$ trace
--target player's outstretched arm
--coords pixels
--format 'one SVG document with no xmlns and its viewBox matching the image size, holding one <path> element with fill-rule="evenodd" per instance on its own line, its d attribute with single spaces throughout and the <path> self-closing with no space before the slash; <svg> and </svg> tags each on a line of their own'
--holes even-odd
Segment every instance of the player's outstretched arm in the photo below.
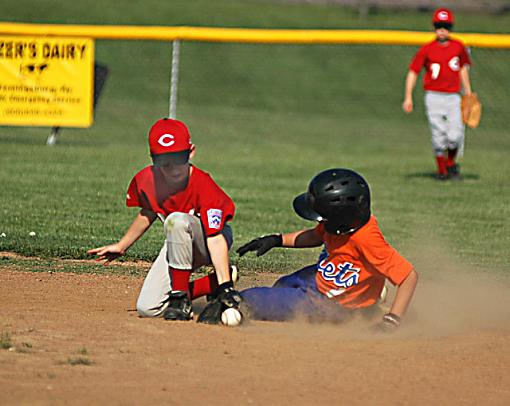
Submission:
<svg viewBox="0 0 510 406">
<path fill-rule="evenodd" d="M 417 272 L 413 269 L 402 283 L 398 286 L 396 294 L 389 313 L 383 316 L 383 325 L 386 330 L 394 330 L 395 328 L 399 327 L 401 319 L 405 313 L 412 299 L 417 284 L 418 278 Z"/>
<path fill-rule="evenodd" d="M 117 243 L 92 249 L 87 251 L 88 254 L 97 256 L 96 261 L 104 261 L 105 265 L 117 258 L 125 254 L 125 253 L 147 230 L 149 228 L 156 218 L 156 214 L 148 210 L 142 209 L 137 216 L 125 234 Z"/>
<path fill-rule="evenodd" d="M 283 243 L 283 247 L 298 248 L 308 248 L 315 247 L 319 246 L 323 244 L 323 240 L 316 232 L 314 228 L 309 229 L 301 230 L 297 232 L 289 233 L 282 235 Z"/>
<path fill-rule="evenodd" d="M 211 299 L 208 299 L 208 303 L 198 317 L 197 322 L 209 324 L 220 324 L 222 319 L 222 314 L 228 309 L 238 309 L 242 301 L 242 297 L 234 287 L 229 270 L 228 246 L 223 234 L 218 235 L 207 237 L 207 245 L 216 274 L 218 280 L 219 286 L 211 292 Z M 239 312 L 234 312 L 240 316 L 240 320 L 242 320 L 242 314 Z"/>
<path fill-rule="evenodd" d="M 316 233 L 314 229 L 307 229 L 291 233 L 281 234 L 273 234 L 259 237 L 249 242 L 238 248 L 236 252 L 241 256 L 242 256 L 251 251 L 255 251 L 258 257 L 266 253 L 271 249 L 276 247 L 299 248 L 303 248 L 320 246 L 322 243 L 320 236 Z"/>
<path fill-rule="evenodd" d="M 214 236 L 208 237 L 206 243 L 217 278 L 220 285 L 231 280 L 229 268 L 228 246 L 223 234 L 219 234 Z"/>
<path fill-rule="evenodd" d="M 270 235 L 265 235 L 252 240 L 238 248 L 236 251 L 241 257 L 247 253 L 251 251 L 256 252 L 256 255 L 259 256 L 263 255 L 273 248 L 278 247 L 282 247 L 283 242 L 281 234 L 272 234 Z"/>
</svg>

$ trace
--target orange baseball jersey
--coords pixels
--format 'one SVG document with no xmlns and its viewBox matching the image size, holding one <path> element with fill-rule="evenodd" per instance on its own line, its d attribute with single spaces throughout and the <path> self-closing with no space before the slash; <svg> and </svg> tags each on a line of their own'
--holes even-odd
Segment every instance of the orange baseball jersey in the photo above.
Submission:
<svg viewBox="0 0 510 406">
<path fill-rule="evenodd" d="M 349 308 L 360 308 L 369 306 L 376 303 L 382 291 L 385 279 L 389 279 L 392 284 L 399 285 L 404 281 L 414 267 L 396 251 L 384 238 L 379 228 L 375 217 L 371 216 L 369 222 L 352 234 L 342 235 L 333 235 L 326 232 L 323 224 L 319 224 L 315 229 L 324 241 L 328 255 L 326 259 L 319 262 L 316 277 L 316 284 L 319 292 L 335 300 L 342 305 Z"/>
</svg>

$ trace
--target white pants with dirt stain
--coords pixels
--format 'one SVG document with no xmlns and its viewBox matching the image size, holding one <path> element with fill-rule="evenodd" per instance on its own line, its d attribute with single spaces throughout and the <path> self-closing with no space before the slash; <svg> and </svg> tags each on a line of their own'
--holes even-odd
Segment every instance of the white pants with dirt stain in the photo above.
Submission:
<svg viewBox="0 0 510 406">
<path fill-rule="evenodd" d="M 154 262 L 147 275 L 138 298 L 136 308 L 141 317 L 160 317 L 168 305 L 168 300 L 171 289 L 171 283 L 169 271 L 169 267 L 176 269 L 189 270 L 196 270 L 202 266 L 212 264 L 206 244 L 206 238 L 199 218 L 186 213 L 174 212 L 167 217 L 164 223 L 165 242 L 158 256 Z M 232 232 L 230 226 L 226 225 L 221 233 L 225 236 L 229 248 L 232 243 Z"/>
<path fill-rule="evenodd" d="M 465 127 L 462 120 L 461 105 L 461 96 L 456 93 L 449 93 L 425 91 L 425 107 L 432 138 L 432 146 L 435 156 L 440 156 L 445 154 L 448 149 L 458 149 L 457 157 L 463 156 Z"/>
</svg>

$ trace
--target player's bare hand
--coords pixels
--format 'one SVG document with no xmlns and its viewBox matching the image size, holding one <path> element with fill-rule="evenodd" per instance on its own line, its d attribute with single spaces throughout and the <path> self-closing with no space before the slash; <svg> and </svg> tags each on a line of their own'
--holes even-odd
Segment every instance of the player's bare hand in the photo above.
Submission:
<svg viewBox="0 0 510 406">
<path fill-rule="evenodd" d="M 105 265 L 119 257 L 125 254 L 125 251 L 116 244 L 105 246 L 93 249 L 87 251 L 88 254 L 97 256 L 96 261 L 105 261 L 104 264 Z"/>
<path fill-rule="evenodd" d="M 402 107 L 404 112 L 409 114 L 410 113 L 412 112 L 414 107 L 413 105 L 413 101 L 411 100 L 405 99 L 402 105 Z"/>
<path fill-rule="evenodd" d="M 248 251 L 257 251 L 257 256 L 261 256 L 271 249 L 275 247 L 281 247 L 283 242 L 281 234 L 274 234 L 260 237 L 253 240 L 247 243 L 236 250 L 237 253 L 241 256 L 245 255 Z"/>
</svg>

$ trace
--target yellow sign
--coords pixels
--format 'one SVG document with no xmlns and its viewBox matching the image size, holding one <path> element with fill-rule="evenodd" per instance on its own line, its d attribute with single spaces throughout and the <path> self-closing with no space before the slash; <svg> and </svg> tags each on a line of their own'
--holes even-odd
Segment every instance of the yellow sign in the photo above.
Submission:
<svg viewBox="0 0 510 406">
<path fill-rule="evenodd" d="M 94 44 L 93 39 L 54 37 L 0 36 L 0 125 L 79 127 L 90 127 L 93 121 L 93 86 Z"/>
</svg>

